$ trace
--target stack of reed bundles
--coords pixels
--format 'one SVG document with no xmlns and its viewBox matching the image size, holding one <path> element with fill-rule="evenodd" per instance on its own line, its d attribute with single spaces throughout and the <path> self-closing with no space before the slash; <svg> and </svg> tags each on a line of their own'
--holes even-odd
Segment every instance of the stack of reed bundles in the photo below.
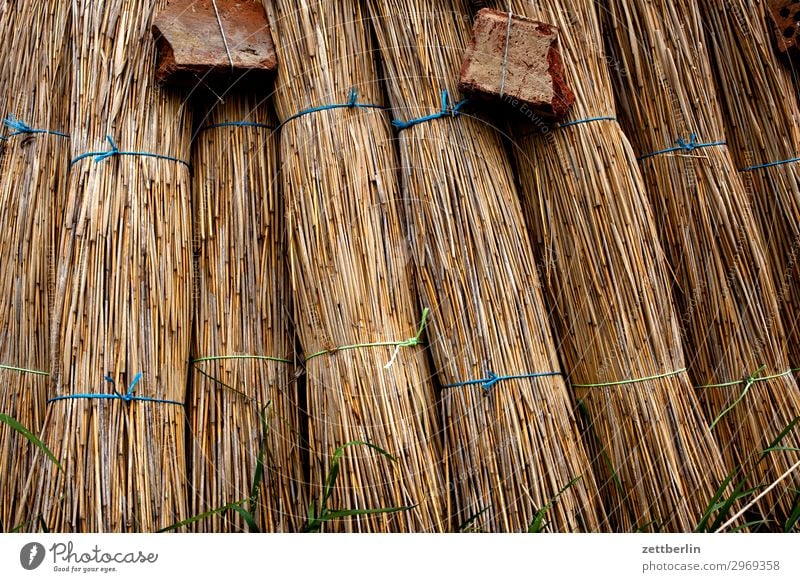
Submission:
<svg viewBox="0 0 800 582">
<path fill-rule="evenodd" d="M 732 0 L 723 5 L 705 0 L 700 0 L 699 6 L 706 25 L 707 46 L 712 57 L 712 65 L 718 85 L 719 104 L 723 114 L 728 145 L 748 194 L 754 205 L 768 253 L 768 263 L 778 294 L 790 365 L 800 373 L 800 164 L 800 114 L 792 72 L 780 62 L 772 47 L 772 38 L 764 16 L 768 3 L 763 0 Z"/>
<path fill-rule="evenodd" d="M 66 184 L 69 150 L 69 101 L 61 97 L 69 93 L 71 56 L 69 50 L 69 5 L 58 1 L 20 2 L 3 3 L 0 28 L 2 35 L 0 82 L 5 97 L 0 115 L 10 122 L 3 127 L 3 154 L 0 158 L 0 230 L 3 234 L 0 260 L 0 413 L 11 417 L 36 434 L 42 427 L 46 408 L 51 352 L 49 337 L 55 248 Z M 32 464 L 35 449 L 25 438 L 5 424 L 0 424 L 0 532 L 18 527 L 17 514 L 27 522 L 31 516 L 19 503 L 26 480 L 36 469 Z"/>
<path fill-rule="evenodd" d="M 578 479 L 548 511 L 548 528 L 557 531 L 596 531 L 605 526 L 602 504 L 574 417 L 569 396 L 561 370 L 513 176 L 500 133 L 488 121 L 463 111 L 458 117 L 447 116 L 403 129 L 399 137 L 405 210 L 423 305 L 431 305 L 429 333 L 434 363 L 441 383 L 450 487 L 454 490 L 456 523 L 463 523 L 478 515 L 472 526 L 486 532 L 526 531 L 539 510 L 551 502 L 566 485 Z M 457 91 L 459 68 L 470 33 L 468 2 L 370 1 L 394 117 L 403 121 L 441 111 L 442 90 L 447 90 L 451 107 L 462 100 Z M 503 379 L 491 384 L 491 373 Z"/>
<path fill-rule="evenodd" d="M 686 373 L 677 317 L 671 300 L 669 277 L 644 187 L 631 147 L 615 120 L 613 93 L 602 46 L 598 17 L 591 1 L 515 0 L 510 5 L 511 11 L 558 26 L 567 79 L 577 98 L 569 120 L 554 129 L 539 122 L 521 133 L 515 143 L 517 164 L 532 231 L 543 266 L 543 280 L 555 309 L 555 327 L 561 343 L 562 360 L 586 409 L 598 446 L 597 473 L 606 496 L 606 507 L 617 530 L 658 529 L 662 531 L 693 531 L 723 478 L 721 455 L 708 429 Z M 499 0 L 491 4 L 501 10 L 509 9 L 507 2 Z"/>
<path fill-rule="evenodd" d="M 371 509 L 416 505 L 407 511 L 346 519 L 329 524 L 326 528 L 350 531 L 436 531 L 448 529 L 448 508 L 441 461 L 441 424 L 424 352 L 416 346 L 421 315 L 415 305 L 408 252 L 401 227 L 395 159 L 388 113 L 376 107 L 383 104 L 366 16 L 357 0 L 273 1 L 271 18 L 279 49 L 276 108 L 283 123 L 281 133 L 282 182 L 287 214 L 290 270 L 297 331 L 306 356 L 308 410 L 310 419 L 311 475 L 313 496 L 318 499 L 335 449 L 353 440 L 368 441 L 396 456 L 396 463 L 365 447 L 347 448 L 330 508 Z"/>
<path fill-rule="evenodd" d="M 691 355 L 689 371 L 730 471 L 742 466 L 755 486 L 772 482 L 798 461 L 799 433 L 794 430 L 782 443 L 795 451 L 772 452 L 760 463 L 762 453 L 800 413 L 800 395 L 789 366 L 775 287 L 770 276 L 764 244 L 746 191 L 725 144 L 725 134 L 696 0 L 654 0 L 649 3 L 608 0 L 607 27 L 614 57 L 620 64 L 613 77 L 617 85 L 621 118 L 638 154 L 663 244 L 676 277 L 674 297 L 681 316 L 684 343 Z M 766 518 L 787 517 L 793 504 L 791 485 L 777 488 L 761 505 Z"/>
<path fill-rule="evenodd" d="M 63 474 L 39 455 L 44 470 L 25 492 L 51 532 L 85 532 L 155 531 L 187 517 L 184 399 L 187 381 L 191 326 L 192 242 L 188 160 L 192 127 L 181 98 L 154 85 L 155 50 L 150 30 L 151 15 L 164 0 L 139 3 L 134 11 L 126 1 L 72 1 L 73 75 L 71 121 L 71 166 L 58 262 L 53 337 L 58 349 L 54 356 L 52 399 L 48 405 L 42 437 L 65 470 Z M 90 152 L 108 152 L 112 147 L 106 135 L 118 146 L 117 154 L 85 155 Z"/>
<path fill-rule="evenodd" d="M 192 452 L 191 481 L 191 515 L 198 515 L 252 496 L 261 453 L 263 470 L 258 497 L 248 503 L 261 531 L 297 531 L 306 503 L 306 487 L 300 449 L 301 425 L 298 386 L 292 359 L 291 312 L 282 202 L 278 194 L 277 177 L 278 165 L 276 123 L 270 109 L 252 93 L 234 90 L 222 102 L 207 105 L 207 112 L 199 127 L 193 151 L 194 181 L 193 197 L 197 266 L 191 395 L 189 401 Z M 198 531 L 241 531 L 248 528 L 237 514 L 216 514 L 195 524 Z"/>
</svg>

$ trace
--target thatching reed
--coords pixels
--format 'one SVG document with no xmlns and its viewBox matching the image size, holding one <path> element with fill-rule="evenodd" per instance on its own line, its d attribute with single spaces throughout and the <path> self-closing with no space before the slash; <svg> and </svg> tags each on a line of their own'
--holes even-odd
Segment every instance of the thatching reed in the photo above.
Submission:
<svg viewBox="0 0 800 582">
<path fill-rule="evenodd" d="M 276 109 L 283 122 L 281 133 L 282 184 L 286 207 L 291 281 L 297 332 L 306 356 L 308 407 L 310 422 L 312 496 L 319 499 L 334 449 L 353 440 L 369 441 L 398 458 L 396 463 L 365 447 L 347 449 L 330 508 L 370 509 L 417 505 L 411 510 L 346 519 L 330 523 L 326 528 L 353 531 L 427 531 L 447 529 L 447 497 L 441 464 L 441 425 L 423 351 L 418 346 L 421 316 L 411 282 L 411 268 L 402 230 L 389 114 L 377 108 L 382 102 L 366 16 L 357 0 L 321 0 L 300 3 L 275 0 L 272 27 L 279 44 L 279 68 L 275 94 Z M 309 110 L 339 104 L 334 108 Z"/>
<path fill-rule="evenodd" d="M 68 128 L 69 118 L 69 100 L 53 97 L 68 94 L 70 77 L 69 29 L 69 5 L 62 1 L 3 3 L 0 28 L 3 32 L 0 71 L 0 86 L 6 98 L 1 102 L 0 116 L 10 122 L 3 127 L 3 154 L 0 158 L 0 230 L 3 234 L 0 256 L 0 413 L 13 417 L 31 431 L 38 432 L 43 424 L 49 380 L 50 354 L 49 336 L 55 247 L 65 189 L 69 150 Z M 28 516 L 19 503 L 26 480 L 35 468 L 31 465 L 34 447 L 3 423 L 0 427 L 0 532 L 19 526 L 15 515 Z"/>
<path fill-rule="evenodd" d="M 632 150 L 615 120 L 614 101 L 595 8 L 589 0 L 562 2 L 556 0 L 512 1 L 512 11 L 559 26 L 560 43 L 568 80 L 577 98 L 569 121 L 554 129 L 537 122 L 516 140 L 516 158 L 533 235 L 539 251 L 543 281 L 555 310 L 554 324 L 561 343 L 561 358 L 583 403 L 599 447 L 597 469 L 606 498 L 606 507 L 618 531 L 648 530 L 689 531 L 695 527 L 723 477 L 720 454 L 710 434 L 686 373 L 677 317 L 671 302 L 669 279 L 643 183 Z M 493 6 L 505 10 L 508 4 L 497 1 Z"/>
<path fill-rule="evenodd" d="M 623 0 L 608 0 L 607 25 L 612 51 L 627 74 L 615 70 L 621 117 L 639 157 L 662 241 L 675 274 L 674 297 L 680 313 L 685 346 L 690 354 L 689 372 L 730 469 L 743 465 L 756 486 L 776 479 L 797 461 L 800 454 L 790 452 L 772 453 L 759 464 L 761 454 L 800 413 L 800 394 L 790 371 L 775 290 L 767 264 L 766 253 L 750 201 L 726 145 L 722 117 L 713 83 L 696 79 L 713 79 L 696 0 L 660 0 L 632 4 Z M 768 516 L 787 517 L 794 497 L 784 488 L 763 506 Z M 784 446 L 800 447 L 800 432 L 794 432 L 784 440 Z"/>
<path fill-rule="evenodd" d="M 185 518 L 187 513 L 184 398 L 186 387 L 190 341 L 192 246 L 189 169 L 183 162 L 190 156 L 190 122 L 181 98 L 154 87 L 154 46 L 149 25 L 158 1 L 141 2 L 135 11 L 121 1 L 72 1 L 73 79 L 70 126 L 72 158 L 58 264 L 53 334 L 55 345 L 52 398 L 47 411 L 42 438 L 64 467 L 64 475 L 41 456 L 41 474 L 27 492 L 50 531 L 153 531 Z M 109 152 L 112 145 L 106 136 L 120 147 L 116 152 L 87 156 L 89 152 Z"/>
<path fill-rule="evenodd" d="M 561 370 L 512 172 L 499 132 L 485 120 L 463 113 L 456 117 L 449 116 L 403 129 L 399 136 L 405 209 L 422 303 L 431 307 L 431 322 L 428 331 L 434 363 L 441 383 L 450 487 L 454 491 L 456 523 L 462 524 L 477 516 L 471 527 L 494 532 L 525 531 L 562 488 L 574 482 L 547 513 L 548 529 L 555 531 L 596 531 L 606 524 L 590 464 L 577 429 L 567 388 Z M 471 31 L 468 2 L 376 1 L 369 2 L 377 34 L 394 118 L 405 121 L 441 111 L 442 91 L 447 89 L 451 107 L 462 100 L 457 90 L 459 68 Z M 491 383 L 489 374 L 518 377 Z"/>
<path fill-rule="evenodd" d="M 718 102 L 723 114 L 728 146 L 755 211 L 768 252 L 768 265 L 777 288 L 790 365 L 797 370 L 800 366 L 800 163 L 800 114 L 792 72 L 779 59 L 772 47 L 772 38 L 765 19 L 766 2 L 762 0 L 732 0 L 723 6 L 711 1 L 702 0 L 698 3 L 705 23 L 706 43 L 712 59 L 712 65 L 718 85 Z"/>
<path fill-rule="evenodd" d="M 195 168 L 193 198 L 198 274 L 195 287 L 195 329 L 193 341 L 192 387 L 188 405 L 191 430 L 191 515 L 198 515 L 258 494 L 248 504 L 261 531 L 297 531 L 307 506 L 306 486 L 300 450 L 301 426 L 298 387 L 292 358 L 291 311 L 282 203 L 277 188 L 277 134 L 271 129 L 277 124 L 268 107 L 249 92 L 240 93 L 234 88 L 220 103 L 212 104 L 199 126 L 192 161 Z M 196 522 L 198 531 L 243 531 L 248 527 L 238 514 L 228 512 Z M 259 461 L 264 476 L 258 481 Z"/>
</svg>

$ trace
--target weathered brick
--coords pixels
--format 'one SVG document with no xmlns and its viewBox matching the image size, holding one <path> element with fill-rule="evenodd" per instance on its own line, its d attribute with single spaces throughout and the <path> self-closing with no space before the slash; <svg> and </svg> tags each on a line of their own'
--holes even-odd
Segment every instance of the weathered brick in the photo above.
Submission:
<svg viewBox="0 0 800 582">
<path fill-rule="evenodd" d="M 558 29 L 554 26 L 515 15 L 511 17 L 510 33 L 508 27 L 509 13 L 488 9 L 478 11 L 473 30 L 473 36 L 462 65 L 459 88 L 466 95 L 486 99 L 501 100 L 518 108 L 524 106 L 543 117 L 553 119 L 564 117 L 575 98 L 565 79 L 563 65 L 558 46 Z M 508 32 L 508 54 L 506 60 L 506 44 Z M 502 81 L 505 60 L 505 82 Z"/>
<path fill-rule="evenodd" d="M 800 2 L 787 0 L 769 0 L 769 13 L 772 23 L 777 47 L 780 52 L 788 55 L 794 58 L 800 57 L 800 6 Z"/>
<path fill-rule="evenodd" d="M 206 85 L 227 87 L 234 82 L 249 82 L 262 81 L 272 76 L 277 66 L 275 49 L 265 11 L 259 0 L 217 0 L 217 6 L 231 55 L 229 60 L 214 8 L 211 0 L 172 0 L 155 17 L 152 28 L 158 51 L 158 61 L 156 75 L 158 81 L 187 86 Z"/>
</svg>

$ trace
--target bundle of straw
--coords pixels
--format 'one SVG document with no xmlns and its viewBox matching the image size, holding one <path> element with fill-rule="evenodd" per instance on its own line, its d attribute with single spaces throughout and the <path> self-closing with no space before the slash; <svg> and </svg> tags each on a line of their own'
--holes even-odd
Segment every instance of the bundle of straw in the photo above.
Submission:
<svg viewBox="0 0 800 582">
<path fill-rule="evenodd" d="M 517 140 L 517 161 L 532 228 L 543 262 L 544 282 L 556 307 L 555 324 L 561 344 L 562 360 L 585 407 L 599 446 L 597 467 L 607 497 L 606 506 L 618 530 L 651 529 L 688 531 L 694 529 L 723 477 L 720 454 L 710 434 L 686 374 L 676 315 L 670 298 L 668 278 L 642 180 L 629 145 L 614 119 L 613 96 L 602 47 L 598 19 L 590 0 L 563 2 L 556 0 L 512 1 L 512 11 L 559 26 L 566 75 L 577 99 L 569 121 L 554 129 L 539 123 Z M 499 9 L 507 8 L 505 2 L 494 2 Z"/>
<path fill-rule="evenodd" d="M 195 230 L 199 242 L 192 380 L 189 412 L 192 435 L 191 513 L 196 516 L 245 499 L 261 531 L 292 531 L 300 527 L 298 511 L 304 509 L 306 489 L 300 453 L 300 428 L 298 388 L 291 359 L 290 312 L 282 210 L 277 190 L 277 134 L 272 132 L 275 122 L 269 108 L 250 93 L 225 95 L 224 102 L 211 107 L 200 125 L 193 153 Z M 215 514 L 196 523 L 199 531 L 245 530 L 241 516 L 229 521 L 229 514 Z"/>
<path fill-rule="evenodd" d="M 526 531 L 535 520 L 538 512 L 558 497 L 546 517 L 555 531 L 598 530 L 604 523 L 603 512 L 589 462 L 578 431 L 556 351 L 513 176 L 499 132 L 484 120 L 461 113 L 405 127 L 399 134 L 405 207 L 423 304 L 431 306 L 430 336 L 433 359 L 441 382 L 450 486 L 455 491 L 457 523 L 466 523 L 474 516 L 473 527 L 485 531 Z M 469 6 L 465 0 L 451 4 L 384 0 L 370 2 L 394 115 L 399 120 L 418 118 L 442 111 L 442 90 L 446 90 L 453 106 L 461 100 L 456 91 L 461 60 L 470 35 Z"/>
<path fill-rule="evenodd" d="M 286 204 L 291 279 L 298 334 L 306 355 L 308 405 L 310 420 L 311 473 L 313 497 L 331 508 L 369 510 L 416 506 L 403 511 L 348 518 L 330 523 L 328 527 L 356 531 L 425 531 L 446 529 L 447 494 L 443 486 L 440 425 L 434 393 L 419 343 L 423 330 L 412 289 L 410 267 L 398 212 L 397 187 L 389 117 L 380 107 L 382 98 L 374 64 L 369 29 L 357 0 L 275 1 L 271 26 L 279 42 L 279 68 L 276 89 L 276 110 L 283 121 L 281 135 L 282 184 Z M 370 442 L 397 458 L 395 462 L 369 447 L 349 447 L 338 474 L 329 474 L 335 449 L 355 440 Z M 321 501 L 324 479 L 338 477 L 332 499 Z"/>
<path fill-rule="evenodd" d="M 6 120 L 3 139 L 4 151 L 0 161 L 0 230 L 3 234 L 0 258 L 0 414 L 8 416 L 35 433 L 41 429 L 45 412 L 50 364 L 49 336 L 54 262 L 53 258 L 66 183 L 69 141 L 65 133 L 69 123 L 69 101 L 55 97 L 69 94 L 70 57 L 68 44 L 69 6 L 62 2 L 15 2 L 2 12 L 3 45 L 0 84 L 7 96 L 1 113 Z M 3 422 L 0 426 L 0 532 L 14 528 L 17 513 L 28 519 L 26 511 L 18 504 L 26 479 L 37 468 L 31 465 L 34 446 Z"/>
<path fill-rule="evenodd" d="M 761 454 L 800 413 L 800 394 L 789 367 L 774 285 L 769 275 L 763 242 L 747 194 L 725 144 L 723 122 L 712 83 L 697 83 L 697 79 L 713 79 L 709 59 L 704 47 L 702 27 L 696 0 L 656 0 L 632 5 L 624 0 L 608 0 L 607 27 L 614 54 L 628 74 L 615 74 L 622 117 L 639 157 L 663 242 L 677 279 L 674 297 L 681 313 L 684 342 L 693 356 L 689 364 L 690 374 L 730 469 L 743 466 L 757 485 L 777 479 L 800 458 L 800 452 L 772 452 L 760 463 Z M 788 516 L 793 498 L 782 488 L 763 505 L 765 513 Z M 800 447 L 797 431 L 782 443 L 791 447 Z"/>
<path fill-rule="evenodd" d="M 703 0 L 698 3 L 706 25 L 708 46 L 718 87 L 719 104 L 722 110 L 729 149 L 739 170 L 748 195 L 752 198 L 768 252 L 768 264 L 777 288 L 790 365 L 800 373 L 800 164 L 800 114 L 792 72 L 783 65 L 772 49 L 772 41 L 764 15 L 768 3 L 763 0 L 732 0 L 723 7 L 714 2 Z"/>
<path fill-rule="evenodd" d="M 5 58 L 0 63 L 0 79 L 2 79 L 2 83 L 0 83 L 0 112 L 5 111 L 5 102 L 7 95 L 9 80 L 9 68 L 13 65 L 14 61 L 9 58 Z M 10 31 L 14 30 L 14 18 L 16 11 L 10 10 L 10 2 L 13 0 L 0 0 L 0 25 L 3 31 Z M 11 42 L 14 37 L 13 33 L 5 32 L 0 38 L 0 55 L 11 55 Z M 0 140 L 0 154 L 2 154 L 4 144 L 4 140 Z"/>
<path fill-rule="evenodd" d="M 140 3 L 134 11 L 126 1 L 72 1 L 73 79 L 71 119 L 71 162 L 63 233 L 60 244 L 53 333 L 58 352 L 54 354 L 53 387 L 42 437 L 60 463 L 63 473 L 50 462 L 29 494 L 51 531 L 154 531 L 187 517 L 184 404 L 191 331 L 190 311 L 192 262 L 189 185 L 190 124 L 180 99 L 154 87 L 154 45 L 149 27 L 156 0 Z"/>
</svg>

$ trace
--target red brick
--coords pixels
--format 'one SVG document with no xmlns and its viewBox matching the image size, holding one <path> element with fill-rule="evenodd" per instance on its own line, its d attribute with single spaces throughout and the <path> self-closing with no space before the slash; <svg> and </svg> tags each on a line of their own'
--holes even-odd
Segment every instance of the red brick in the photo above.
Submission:
<svg viewBox="0 0 800 582">
<path fill-rule="evenodd" d="M 156 75 L 158 81 L 187 86 L 195 86 L 203 83 L 226 88 L 235 81 L 262 81 L 272 76 L 277 66 L 275 49 L 265 11 L 259 0 L 217 0 L 217 6 L 231 55 L 229 59 L 211 0 L 173 0 L 155 16 L 152 28 L 158 51 L 158 61 Z"/>
<path fill-rule="evenodd" d="M 473 36 L 462 65 L 459 88 L 466 95 L 488 100 L 498 100 L 518 108 L 525 106 L 536 114 L 549 119 L 557 119 L 566 115 L 575 98 L 565 79 L 563 64 L 558 46 L 558 29 L 551 25 L 514 15 L 511 19 L 506 66 L 506 74 L 503 95 L 500 94 L 508 28 L 508 13 L 489 9 L 483 9 L 478 12 L 473 30 Z"/>
<path fill-rule="evenodd" d="M 800 2 L 785 0 L 769 0 L 769 13 L 772 23 L 777 47 L 779 51 L 795 58 L 800 57 Z"/>
</svg>

